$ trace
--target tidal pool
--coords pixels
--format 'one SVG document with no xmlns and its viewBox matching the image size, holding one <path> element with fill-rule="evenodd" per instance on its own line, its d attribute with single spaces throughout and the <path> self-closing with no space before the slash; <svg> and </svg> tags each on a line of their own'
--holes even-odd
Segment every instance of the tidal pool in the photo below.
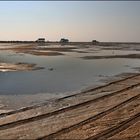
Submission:
<svg viewBox="0 0 140 140">
<path fill-rule="evenodd" d="M 9 108 L 14 106 L 14 108 L 18 108 L 32 104 L 38 102 L 69 95 L 74 93 L 79 92 L 84 89 L 90 87 L 103 84 L 102 79 L 123 73 L 132 72 L 137 72 L 132 68 L 140 67 L 140 63 L 139 59 L 124 59 L 126 58 L 102 59 L 84 60 L 80 58 L 84 53 L 72 52 L 64 52 L 65 55 L 59 56 L 39 56 L 28 54 L 20 53 L 16 53 L 12 51 L 0 51 L 0 62 L 7 63 L 31 63 L 35 64 L 39 67 L 44 67 L 44 69 L 34 70 L 36 71 L 22 71 L 4 72 L 0 72 L 0 94 L 1 100 L 7 104 Z M 97 53 L 103 56 L 103 51 L 107 56 L 107 50 L 101 50 Z M 90 50 L 91 48 L 85 50 L 90 52 L 93 56 L 95 52 Z M 120 49 L 117 53 L 123 53 Z M 134 53 L 133 50 L 126 53 Z M 15 107 L 14 102 L 18 100 Z M 108 50 L 109 55 L 111 50 Z M 85 52 L 85 56 L 88 54 Z"/>
</svg>

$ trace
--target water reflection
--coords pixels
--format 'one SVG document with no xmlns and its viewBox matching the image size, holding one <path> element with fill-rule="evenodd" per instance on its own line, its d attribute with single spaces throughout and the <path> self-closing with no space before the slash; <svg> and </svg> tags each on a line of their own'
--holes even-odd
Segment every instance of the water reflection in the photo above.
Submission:
<svg viewBox="0 0 140 140">
<path fill-rule="evenodd" d="M 22 96 L 33 95 L 38 94 L 44 98 L 44 94 L 51 97 L 50 95 L 53 94 L 58 96 L 59 94 L 62 96 L 63 92 L 65 96 L 73 92 L 78 91 L 84 89 L 93 85 L 102 84 L 101 79 L 105 76 L 109 77 L 115 75 L 126 72 L 133 72 L 135 67 L 140 67 L 140 63 L 139 59 L 122 59 L 118 58 L 114 59 L 86 60 L 81 59 L 80 57 L 87 54 L 75 52 L 71 52 L 63 53 L 66 55 L 60 56 L 39 56 L 28 54 L 17 53 L 10 51 L 0 51 L 0 61 L 6 63 L 19 63 L 17 62 L 26 63 L 30 63 L 37 64 L 38 67 L 42 67 L 46 68 L 34 71 L 27 71 L 5 72 L 0 72 L 0 95 L 4 96 L 9 95 L 9 96 L 14 95 Z M 107 50 L 100 50 L 99 55 L 106 54 Z M 90 51 L 93 56 L 95 52 L 91 52 L 91 48 L 86 48 L 86 51 Z M 118 53 L 124 53 L 119 50 Z M 129 51 L 130 53 L 134 53 L 133 51 Z"/>
<path fill-rule="evenodd" d="M 100 83 L 100 79 L 103 78 L 98 75 L 112 76 L 123 72 L 130 72 L 133 70 L 129 67 L 136 67 L 140 66 L 140 64 L 139 60 L 123 59 L 114 59 L 90 60 L 86 60 L 86 61 L 76 57 L 68 56 L 50 56 L 52 57 L 29 55 L 27 54 L 21 55 L 11 52 L 4 52 L 6 53 L 1 52 L 0 54 L 3 61 L 8 63 L 11 62 L 11 63 L 16 62 L 21 62 L 25 63 L 25 62 L 38 64 L 36 65 L 40 67 L 45 67 L 45 69 L 43 69 L 35 71 L 31 71 L 13 72 L 0 73 L 0 94 L 29 94 L 44 93 L 69 92 L 77 90 L 82 89 L 93 84 L 97 84 Z M 50 70 L 51 67 L 54 70 Z"/>
</svg>

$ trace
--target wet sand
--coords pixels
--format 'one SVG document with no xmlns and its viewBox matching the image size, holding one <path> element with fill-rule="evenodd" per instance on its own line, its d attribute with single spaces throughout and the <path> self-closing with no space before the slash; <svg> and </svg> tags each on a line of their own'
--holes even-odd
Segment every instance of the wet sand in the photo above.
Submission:
<svg viewBox="0 0 140 140">
<path fill-rule="evenodd" d="M 82 46 L 77 46 L 65 45 L 57 45 L 57 48 L 55 44 L 54 46 L 52 45 L 53 47 L 48 46 L 50 45 L 43 47 L 42 45 L 41 47 L 36 44 L 27 44 L 23 45 L 25 44 L 19 45 L 21 44 L 17 45 L 15 47 L 11 47 L 9 44 L 9 47 L 4 48 L 0 48 L 1 52 L 3 49 L 3 51 L 8 50 L 13 51 L 17 53 L 22 53 L 36 55 L 51 56 L 65 55 L 62 53 L 65 52 L 71 52 L 84 53 L 88 53 L 88 52 L 80 50 L 75 50 L 78 49 Z M 86 46 L 83 46 L 82 47 L 82 48 L 86 48 Z"/>
<path fill-rule="evenodd" d="M 90 59 L 104 59 L 117 58 L 126 58 L 135 59 L 139 59 L 140 58 L 140 54 L 130 54 L 126 55 L 113 55 L 99 56 L 85 56 L 80 58 L 87 59 L 89 60 Z"/>
<path fill-rule="evenodd" d="M 21 63 L 12 64 L 10 63 L 0 63 L 0 70 L 1 72 L 14 71 L 28 71 L 42 69 L 42 67 L 36 67 L 36 64 Z"/>
<path fill-rule="evenodd" d="M 36 55 L 40 55 L 51 56 L 63 55 L 63 54 L 59 52 L 72 52 L 74 48 L 75 49 L 77 48 L 75 47 L 63 47 L 65 46 L 46 48 L 38 47 L 37 45 L 33 44 L 30 45 L 26 45 L 20 46 L 21 45 L 14 47 L 0 48 L 0 50 L 6 50 L 15 51 L 17 53 L 24 53 Z"/>
<path fill-rule="evenodd" d="M 119 43 L 108 43 L 106 44 L 102 43 L 98 45 L 92 45 L 90 44 L 84 45 L 84 42 L 82 46 L 81 43 L 76 45 L 77 46 L 69 45 L 60 45 L 60 44 L 56 47 L 55 43 L 53 48 L 48 45 L 46 46 L 38 46 L 38 44 L 34 44 L 36 43 L 32 44 L 17 44 L 13 47 L 10 47 L 10 44 L 9 47 L 1 48 L 0 49 L 1 51 L 8 50 L 13 51 L 17 53 L 22 53 L 43 56 L 53 56 L 64 55 L 63 51 L 64 52 L 69 52 L 84 53 L 86 54 L 91 53 L 90 51 L 86 51 L 82 49 L 90 48 L 94 50 L 94 48 L 98 48 L 100 50 L 98 51 L 105 50 L 110 50 L 114 51 L 117 50 L 128 51 L 128 50 L 132 51 L 132 50 L 136 51 L 140 51 L 139 46 L 140 44 L 138 43 L 136 43 L 137 47 L 133 46 L 136 45 L 132 43 L 128 44 L 130 43 L 123 44 Z M 123 58 L 138 59 L 140 58 L 140 54 L 128 54 L 120 55 L 113 54 L 109 55 L 105 55 L 98 56 L 94 55 L 79 57 L 82 59 L 102 59 L 119 58 Z M 115 52 L 111 52 L 113 53 Z M 52 45 L 53 47 L 53 44 Z M 78 50 L 79 49 L 81 50 Z M 93 53 L 93 50 L 92 52 Z"/>
</svg>

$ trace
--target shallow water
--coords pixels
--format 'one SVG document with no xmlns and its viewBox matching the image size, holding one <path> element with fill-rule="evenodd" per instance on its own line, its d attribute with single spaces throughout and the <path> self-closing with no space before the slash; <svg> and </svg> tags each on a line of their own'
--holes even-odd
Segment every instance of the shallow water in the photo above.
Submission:
<svg viewBox="0 0 140 140">
<path fill-rule="evenodd" d="M 28 63 L 34 63 L 40 67 L 44 67 L 44 69 L 33 71 L 27 71 L 5 72 L 0 72 L 0 95 L 5 97 L 9 95 L 8 100 L 11 95 L 16 96 L 24 95 L 35 96 L 37 99 L 37 94 L 45 99 L 43 95 L 46 95 L 47 99 L 52 98 L 51 94 L 53 94 L 57 97 L 64 95 L 65 96 L 77 91 L 77 92 L 91 86 L 103 84 L 103 80 L 102 82 L 101 79 L 113 76 L 121 73 L 128 72 L 134 72 L 134 67 L 140 67 L 140 63 L 139 59 L 122 59 L 118 58 L 114 59 L 86 60 L 79 58 L 84 55 L 90 55 L 87 53 L 69 52 L 65 52 L 63 56 L 38 56 L 27 54 L 15 53 L 11 51 L 0 51 L 0 62 L 11 63 L 21 62 Z M 98 52 L 98 55 L 106 55 L 111 53 L 111 50 L 101 50 L 97 52 L 93 50 L 86 48 L 85 50 L 90 52 L 91 56 Z M 123 52 L 120 50 L 115 52 L 119 54 L 122 53 L 127 53 L 129 52 Z M 131 51 L 129 53 L 133 53 L 137 51 Z M 51 67 L 54 70 L 50 70 Z M 78 50 L 83 50 L 82 48 Z M 43 100 L 42 98 L 39 99 Z"/>
</svg>

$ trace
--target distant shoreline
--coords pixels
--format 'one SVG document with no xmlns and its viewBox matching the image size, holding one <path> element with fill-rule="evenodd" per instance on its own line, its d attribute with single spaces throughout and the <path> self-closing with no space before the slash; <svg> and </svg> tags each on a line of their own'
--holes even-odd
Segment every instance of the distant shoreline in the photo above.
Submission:
<svg viewBox="0 0 140 140">
<path fill-rule="evenodd" d="M 54 44 L 59 45 L 63 44 L 64 45 L 100 45 L 107 46 L 110 45 L 108 46 L 112 45 L 127 44 L 140 44 L 140 42 L 98 42 L 97 44 L 93 44 L 93 42 L 72 42 L 62 43 L 59 41 L 46 41 L 42 44 L 50 45 L 48 44 Z M 29 44 L 31 43 L 36 44 L 40 44 L 34 41 L 0 41 L 0 43 L 23 43 L 27 44 L 25 43 Z"/>
</svg>

